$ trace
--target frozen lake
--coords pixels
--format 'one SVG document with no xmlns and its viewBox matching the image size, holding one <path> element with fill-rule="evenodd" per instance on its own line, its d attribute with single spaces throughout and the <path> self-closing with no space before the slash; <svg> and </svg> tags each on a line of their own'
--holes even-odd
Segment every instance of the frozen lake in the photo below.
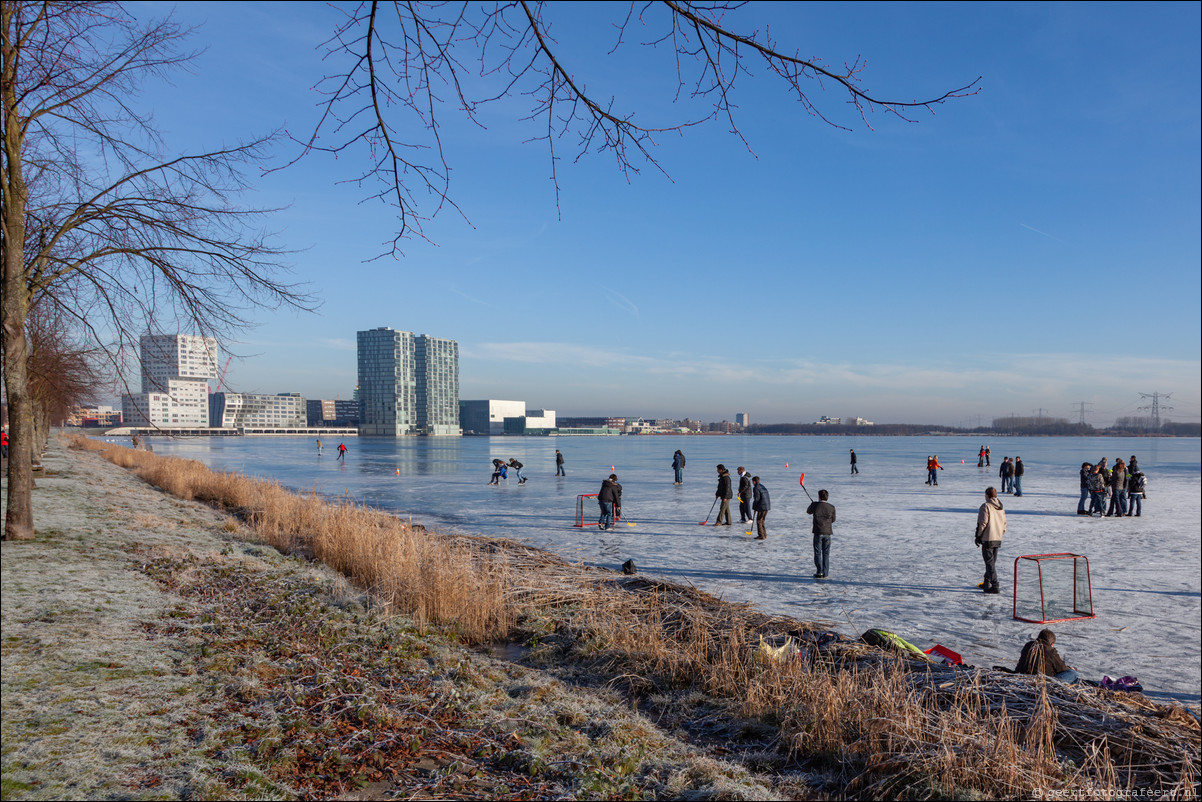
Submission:
<svg viewBox="0 0 1202 802">
<path fill-rule="evenodd" d="M 975 665 L 1015 665 L 1022 644 L 1042 627 L 1012 619 L 1013 559 L 1022 554 L 1073 552 L 1089 557 L 1095 619 L 1052 624 L 1060 654 L 1087 679 L 1135 675 L 1152 695 L 1197 705 L 1202 695 L 1202 552 L 1200 444 L 1197 438 L 990 438 L 993 468 L 977 469 L 976 454 L 983 441 L 964 437 L 626 436 L 622 437 L 348 438 L 346 464 L 336 461 L 337 441 L 327 440 L 320 458 L 312 438 L 232 437 L 151 440 L 156 452 L 199 460 L 216 469 L 276 479 L 288 487 L 350 497 L 409 516 L 431 528 L 511 538 L 555 551 L 567 558 L 615 568 L 632 558 L 641 572 L 697 586 L 730 600 L 749 601 L 766 610 L 822 623 L 849 635 L 874 627 L 892 630 L 924 649 L 941 642 Z M 1097 519 L 1076 516 L 1079 464 L 1135 455 L 1148 478 L 1148 498 L 1141 518 Z M 1009 526 L 997 563 L 1003 594 L 989 597 L 977 590 L 984 566 L 973 540 L 976 513 L 988 485 L 1001 488 L 997 472 L 1003 457 L 1018 455 L 1026 465 L 1022 497 L 1002 496 Z M 718 462 L 759 475 L 772 494 L 767 541 L 755 541 L 737 521 L 732 527 L 699 527 L 713 502 Z M 576 494 L 595 493 L 612 468 L 622 485 L 627 525 L 608 532 L 574 528 Z M 814 580 L 808 500 L 798 481 L 803 471 L 810 494 L 826 488 L 837 511 L 829 580 Z M 493 457 L 524 462 L 528 483 L 487 486 Z M 925 460 L 936 453 L 944 467 L 937 487 L 925 486 Z M 677 447 L 688 457 L 683 486 L 674 486 L 670 462 Z M 554 449 L 565 453 L 567 477 L 555 477 Z M 861 474 L 849 476 L 848 448 L 856 448 Z M 596 522 L 597 505 L 589 499 L 586 519 Z"/>
</svg>

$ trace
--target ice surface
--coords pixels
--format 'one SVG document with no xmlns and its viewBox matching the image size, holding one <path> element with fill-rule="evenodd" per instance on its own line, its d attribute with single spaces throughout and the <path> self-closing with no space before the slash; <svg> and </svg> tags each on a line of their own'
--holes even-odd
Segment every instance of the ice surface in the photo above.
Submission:
<svg viewBox="0 0 1202 802">
<path fill-rule="evenodd" d="M 639 570 L 804 620 L 823 621 L 848 635 L 876 627 L 892 630 L 924 649 L 941 642 L 974 664 L 1014 666 L 1023 643 L 1043 627 L 1012 619 L 1013 560 L 1021 554 L 1072 552 L 1089 556 L 1095 619 L 1052 624 L 1060 654 L 1087 679 L 1134 674 L 1152 694 L 1196 704 L 1202 695 L 1202 552 L 1200 444 L 1197 438 L 1021 438 L 899 437 L 628 436 L 618 437 L 349 439 L 346 465 L 336 462 L 332 438 L 319 458 L 312 438 L 238 437 L 151 440 L 156 452 L 197 459 L 215 468 L 275 478 L 289 487 L 351 497 L 410 516 L 432 528 L 512 538 L 556 551 L 568 558 L 615 568 L 632 558 Z M 1150 480 L 1142 518 L 1094 519 L 1076 515 L 1081 462 L 1134 455 Z M 977 588 L 984 566 L 972 537 L 985 486 L 1000 486 L 997 470 L 1004 456 L 1018 455 L 1026 465 L 1022 498 L 1002 495 L 1009 526 L 998 560 L 1002 595 L 986 596 Z M 730 527 L 699 526 L 713 502 L 719 461 L 734 474 L 739 464 L 760 477 L 772 494 L 767 541 L 756 541 L 737 522 Z M 577 493 L 595 493 L 611 470 L 619 475 L 628 525 L 606 532 L 573 528 Z M 825 487 L 837 509 L 829 580 L 814 580 L 808 498 L 798 481 L 802 472 L 811 495 Z M 518 458 L 529 482 L 487 486 L 493 457 Z M 925 458 L 935 453 L 944 466 L 937 488 L 925 486 Z M 676 448 L 686 453 L 685 483 L 674 487 L 670 462 Z M 993 467 L 977 469 L 976 452 L 985 441 L 992 447 Z M 554 449 L 564 452 L 568 477 L 554 477 Z M 855 447 L 861 474 L 849 476 L 848 449 Z"/>
</svg>

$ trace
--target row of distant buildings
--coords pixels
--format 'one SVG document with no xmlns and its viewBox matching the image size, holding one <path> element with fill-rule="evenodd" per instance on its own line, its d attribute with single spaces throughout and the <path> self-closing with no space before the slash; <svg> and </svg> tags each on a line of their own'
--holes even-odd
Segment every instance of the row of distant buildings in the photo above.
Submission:
<svg viewBox="0 0 1202 802">
<path fill-rule="evenodd" d="M 412 435 L 453 436 L 464 434 L 489 435 L 595 435 L 741 431 L 751 422 L 748 413 L 739 413 L 734 421 L 708 425 L 694 420 L 657 420 L 621 417 L 557 418 L 555 410 L 527 408 L 525 401 L 495 400 L 460 400 L 458 341 L 380 327 L 357 332 L 358 385 L 351 400 L 307 400 L 298 393 L 258 394 L 211 391 L 209 382 L 218 378 L 217 341 L 213 338 L 182 334 L 142 336 L 141 341 L 141 391 L 123 396 L 120 420 L 105 423 L 136 428 L 179 429 L 215 429 L 253 433 L 324 429 L 354 430 L 358 435 L 396 437 Z"/>
</svg>

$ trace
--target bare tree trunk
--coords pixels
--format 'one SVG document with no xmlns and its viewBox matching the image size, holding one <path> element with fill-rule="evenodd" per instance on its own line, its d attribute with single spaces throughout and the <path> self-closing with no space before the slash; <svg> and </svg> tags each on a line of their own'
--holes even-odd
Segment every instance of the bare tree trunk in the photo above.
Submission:
<svg viewBox="0 0 1202 802">
<path fill-rule="evenodd" d="M 28 299 L 23 280 L 24 274 L 21 244 L 24 240 L 24 215 L 19 192 L 14 192 L 14 184 L 20 188 L 19 171 L 14 182 L 14 160 L 9 159 L 5 178 L 3 212 L 3 297 L 2 301 L 4 378 L 9 407 L 10 445 L 8 468 L 7 507 L 4 526 L 3 540 L 30 539 L 34 536 L 32 508 L 32 477 L 33 435 L 32 401 L 28 378 L 28 347 L 24 328 Z"/>
</svg>

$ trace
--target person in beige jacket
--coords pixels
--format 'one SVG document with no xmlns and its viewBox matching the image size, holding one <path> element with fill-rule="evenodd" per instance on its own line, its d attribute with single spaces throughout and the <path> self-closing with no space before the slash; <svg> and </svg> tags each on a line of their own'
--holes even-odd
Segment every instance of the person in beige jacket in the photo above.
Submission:
<svg viewBox="0 0 1202 802">
<path fill-rule="evenodd" d="M 1006 515 L 995 488 L 989 487 L 985 490 L 986 500 L 979 508 L 976 528 L 975 543 L 981 547 L 985 566 L 984 581 L 982 585 L 983 593 L 996 594 L 1000 592 L 995 566 L 997 556 L 1006 528 Z"/>
</svg>

